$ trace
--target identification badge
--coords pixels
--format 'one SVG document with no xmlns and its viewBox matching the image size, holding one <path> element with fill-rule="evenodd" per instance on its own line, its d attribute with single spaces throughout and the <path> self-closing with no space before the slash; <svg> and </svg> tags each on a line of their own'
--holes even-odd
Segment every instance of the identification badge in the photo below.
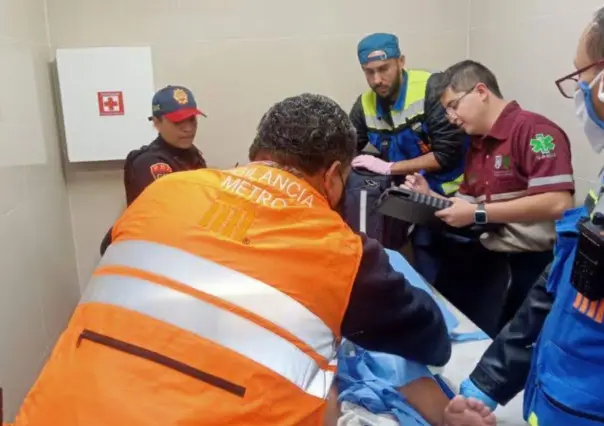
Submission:
<svg viewBox="0 0 604 426">
<path fill-rule="evenodd" d="M 168 174 L 172 173 L 172 169 L 168 164 L 164 163 L 155 163 L 150 167 L 150 171 L 152 175 L 155 180 L 167 174 Z"/>
</svg>

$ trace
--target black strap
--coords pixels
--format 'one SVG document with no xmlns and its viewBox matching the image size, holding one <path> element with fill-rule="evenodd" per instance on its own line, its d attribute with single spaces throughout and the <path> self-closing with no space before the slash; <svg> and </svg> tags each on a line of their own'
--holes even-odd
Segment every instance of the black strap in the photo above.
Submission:
<svg viewBox="0 0 604 426">
<path fill-rule="evenodd" d="M 364 168 L 359 168 L 355 167 L 354 169 L 355 173 L 360 174 L 358 175 L 372 177 L 376 175 L 375 172 L 373 172 Z M 366 154 L 369 155 L 371 154 Z"/>
<path fill-rule="evenodd" d="M 379 149 L 380 151 L 380 158 L 385 161 L 389 161 L 389 152 L 391 143 L 391 139 L 392 135 L 383 135 L 380 141 L 380 145 Z"/>
</svg>

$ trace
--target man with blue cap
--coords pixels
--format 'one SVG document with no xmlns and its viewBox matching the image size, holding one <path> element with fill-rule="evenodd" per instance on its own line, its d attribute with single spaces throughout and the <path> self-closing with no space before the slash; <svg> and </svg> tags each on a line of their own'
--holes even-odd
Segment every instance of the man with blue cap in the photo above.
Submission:
<svg viewBox="0 0 604 426">
<path fill-rule="evenodd" d="M 358 97 L 350 113 L 350 117 L 357 131 L 357 152 L 363 152 L 371 148 L 378 151 L 379 155 L 358 155 L 352 164 L 355 169 L 365 169 L 377 174 L 392 176 L 388 180 L 398 184 L 403 183 L 405 174 L 422 173 L 433 191 L 447 197 L 456 193 L 463 178 L 465 153 L 470 141 L 464 131 L 450 123 L 440 102 L 443 74 L 405 68 L 405 58 L 401 53 L 398 39 L 394 34 L 377 33 L 366 36 L 358 44 L 358 58 L 370 89 Z M 434 252 L 439 237 L 428 229 L 416 226 L 411 237 L 416 268 L 429 282 L 433 283 L 440 264 L 439 256 Z M 381 241 L 393 248 L 399 248 L 407 237 L 407 231 L 400 223 L 393 226 L 388 238 L 394 241 Z"/>
<path fill-rule="evenodd" d="M 353 107 L 350 116 L 357 130 L 358 148 L 359 153 L 369 144 L 379 151 L 380 157 L 365 155 L 358 156 L 353 163 L 354 167 L 363 168 L 382 175 L 406 175 L 421 171 L 426 173 L 426 178 L 434 191 L 444 195 L 456 193 L 463 172 L 466 135 L 447 120 L 444 109 L 439 102 L 441 90 L 439 84 L 443 73 L 433 74 L 425 70 L 405 70 L 405 58 L 401 53 L 398 39 L 394 34 L 376 33 L 365 37 L 358 43 L 358 58 L 370 89 L 359 97 Z"/>
<path fill-rule="evenodd" d="M 140 194 L 145 188 L 157 179 L 165 175 L 173 172 L 206 168 L 206 162 L 201 153 L 193 144 L 197 129 L 197 116 L 206 116 L 198 107 L 192 92 L 186 87 L 169 85 L 156 92 L 152 99 L 152 115 L 148 118 L 153 124 L 158 132 L 157 138 L 151 143 L 129 153 L 124 163 L 124 183 L 128 207 Z M 106 235 L 101 245 L 101 254 L 104 253 L 111 241 L 111 229 Z"/>
</svg>

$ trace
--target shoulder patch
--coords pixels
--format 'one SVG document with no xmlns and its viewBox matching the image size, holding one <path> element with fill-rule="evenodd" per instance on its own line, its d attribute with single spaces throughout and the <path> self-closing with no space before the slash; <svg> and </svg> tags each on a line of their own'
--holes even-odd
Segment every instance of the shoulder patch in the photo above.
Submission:
<svg viewBox="0 0 604 426">
<path fill-rule="evenodd" d="M 150 166 L 150 171 L 152 175 L 155 180 L 167 174 L 169 174 L 173 172 L 172 168 L 169 165 L 165 163 L 156 163 Z"/>
<path fill-rule="evenodd" d="M 555 157 L 555 151 L 556 145 L 552 136 L 540 133 L 532 137 L 529 143 L 530 143 L 531 150 L 540 158 Z"/>
</svg>

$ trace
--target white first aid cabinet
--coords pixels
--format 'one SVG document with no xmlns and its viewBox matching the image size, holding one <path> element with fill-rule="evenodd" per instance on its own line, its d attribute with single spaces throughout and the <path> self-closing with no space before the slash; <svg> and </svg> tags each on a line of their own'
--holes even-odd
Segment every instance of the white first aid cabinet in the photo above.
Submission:
<svg viewBox="0 0 604 426">
<path fill-rule="evenodd" d="M 153 74 L 151 47 L 98 47 L 100 48 L 58 49 L 56 55 L 61 105 L 68 158 L 70 162 L 81 162 L 123 160 L 130 151 L 150 142 L 156 137 L 156 131 L 147 119 L 151 113 L 151 101 L 155 88 Z"/>
</svg>

